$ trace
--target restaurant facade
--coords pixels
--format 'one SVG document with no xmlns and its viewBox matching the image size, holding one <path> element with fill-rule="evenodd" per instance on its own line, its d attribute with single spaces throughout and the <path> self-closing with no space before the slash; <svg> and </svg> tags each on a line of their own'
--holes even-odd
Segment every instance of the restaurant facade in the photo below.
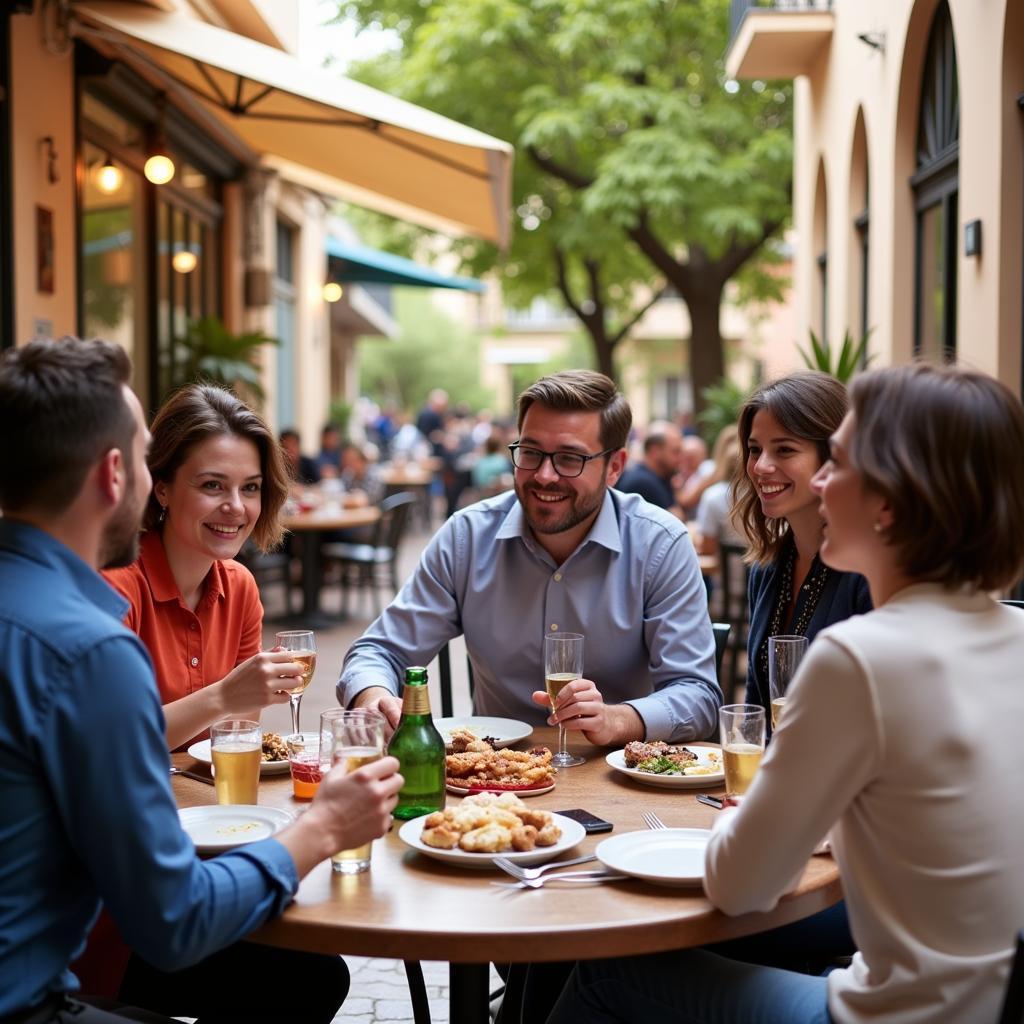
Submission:
<svg viewBox="0 0 1024 1024">
<path fill-rule="evenodd" d="M 988 371 L 1019 391 L 1022 385 L 1024 241 L 1024 5 L 1013 0 L 821 0 L 733 0 L 733 37 L 727 57 L 728 75 L 748 80 L 795 79 L 794 221 L 796 240 L 794 281 L 798 338 L 806 338 L 809 328 L 833 340 L 870 331 L 870 349 L 881 363 L 902 362 L 917 355 L 958 361 Z"/>
<path fill-rule="evenodd" d="M 259 331 L 280 341 L 259 351 L 266 414 L 275 427 L 296 426 L 312 445 L 332 400 L 354 398 L 355 338 L 387 332 L 394 325 L 355 267 L 331 254 L 336 239 L 330 207 L 339 198 L 437 229 L 503 242 L 508 225 L 511 148 L 495 139 L 354 82 L 321 71 L 298 59 L 300 5 L 280 0 L 168 0 L 84 3 L 22 0 L 0 12 L 0 134 L 0 325 L 4 345 L 21 344 L 36 336 L 101 336 L 120 343 L 133 356 L 136 389 L 149 411 L 181 380 L 189 355 L 182 341 L 206 317 L 236 335 Z"/>
</svg>

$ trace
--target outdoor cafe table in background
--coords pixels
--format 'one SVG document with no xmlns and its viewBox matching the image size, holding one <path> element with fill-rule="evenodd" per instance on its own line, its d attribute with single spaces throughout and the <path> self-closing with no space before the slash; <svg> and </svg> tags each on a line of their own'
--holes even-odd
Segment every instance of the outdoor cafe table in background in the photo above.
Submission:
<svg viewBox="0 0 1024 1024">
<path fill-rule="evenodd" d="M 831 856 L 812 857 L 796 890 L 783 898 L 773 913 L 728 917 L 713 908 L 699 887 L 669 888 L 634 879 L 594 885 L 547 886 L 543 891 L 498 889 L 489 882 L 511 880 L 497 870 L 465 869 L 421 855 L 403 844 L 396 826 L 374 845 L 371 871 L 350 877 L 331 872 L 330 862 L 321 863 L 302 883 L 295 899 L 283 915 L 250 936 L 253 941 L 305 951 L 417 960 L 450 961 L 450 1024 L 477 1024 L 488 1019 L 488 962 L 566 961 L 655 952 L 721 941 L 784 925 L 827 908 L 842 899 L 838 871 Z M 560 771 L 554 791 L 527 799 L 530 806 L 555 811 L 580 807 L 614 823 L 613 835 L 643 829 L 642 811 L 654 811 L 669 826 L 710 828 L 717 811 L 696 801 L 695 790 L 648 788 L 612 770 L 605 762 L 605 751 L 579 742 L 573 749 L 587 758 L 585 765 Z M 292 798 L 288 774 L 262 777 L 258 802 L 297 811 L 302 805 Z M 175 775 L 173 785 L 180 806 L 215 803 L 213 788 Z M 536 728 L 526 744 L 556 746 L 557 729 Z M 592 851 L 606 835 L 587 836 L 564 859 Z M 206 769 L 187 755 L 174 754 L 174 762 L 184 767 Z"/>
<path fill-rule="evenodd" d="M 293 533 L 302 535 L 301 553 L 303 606 L 300 618 L 305 628 L 326 628 L 330 623 L 320 610 L 320 593 L 322 581 L 322 567 L 320 549 L 323 532 L 372 525 L 380 518 L 380 509 L 375 506 L 345 508 L 338 505 L 325 505 L 315 510 L 283 515 L 282 522 L 284 528 Z"/>
</svg>

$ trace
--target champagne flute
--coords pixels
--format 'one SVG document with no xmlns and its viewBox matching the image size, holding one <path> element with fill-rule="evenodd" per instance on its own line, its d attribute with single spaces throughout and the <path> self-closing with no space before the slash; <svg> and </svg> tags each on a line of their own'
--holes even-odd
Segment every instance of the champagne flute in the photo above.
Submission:
<svg viewBox="0 0 1024 1024">
<path fill-rule="evenodd" d="M 809 641 L 806 637 L 798 635 L 777 635 L 769 638 L 768 658 L 771 719 L 772 731 L 777 728 L 786 703 L 786 692 L 807 649 Z"/>
<path fill-rule="evenodd" d="M 315 636 L 313 630 L 292 630 L 277 633 L 275 637 L 276 646 L 284 650 L 292 653 L 292 660 L 304 666 L 300 684 L 289 690 L 292 730 L 292 734 L 300 733 L 299 714 L 302 695 L 312 680 L 316 665 L 317 655 Z"/>
<path fill-rule="evenodd" d="M 547 634 L 544 639 L 545 686 L 553 711 L 560 692 L 567 684 L 583 676 L 583 636 L 575 633 Z M 559 722 L 558 752 L 552 757 L 552 763 L 558 767 L 569 767 L 584 764 L 586 759 L 568 753 L 566 747 L 566 731 L 563 723 Z"/>
</svg>

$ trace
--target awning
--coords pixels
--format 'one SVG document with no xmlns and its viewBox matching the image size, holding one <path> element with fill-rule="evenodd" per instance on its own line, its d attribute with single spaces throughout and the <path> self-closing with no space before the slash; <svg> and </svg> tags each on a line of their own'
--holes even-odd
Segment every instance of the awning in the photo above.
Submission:
<svg viewBox="0 0 1024 1024">
<path fill-rule="evenodd" d="M 480 293 L 484 291 L 483 283 L 473 278 L 445 275 L 411 260 L 379 250 L 329 237 L 326 246 L 329 259 L 329 278 L 341 282 L 374 283 L 455 289 Z"/>
<path fill-rule="evenodd" d="M 356 82 L 309 67 L 287 53 L 189 17 L 127 2 L 93 2 L 75 4 L 76 33 L 116 49 L 118 56 L 158 87 L 168 88 L 167 78 L 199 98 L 203 105 L 273 166 L 291 179 L 354 203 L 447 233 L 472 235 L 506 245 L 509 228 L 512 146 L 449 119 Z"/>
</svg>

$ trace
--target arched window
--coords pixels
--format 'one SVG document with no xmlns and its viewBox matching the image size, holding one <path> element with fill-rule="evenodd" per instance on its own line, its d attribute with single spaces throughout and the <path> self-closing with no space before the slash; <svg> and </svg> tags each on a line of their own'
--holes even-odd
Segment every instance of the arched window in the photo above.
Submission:
<svg viewBox="0 0 1024 1024">
<path fill-rule="evenodd" d="M 916 219 L 915 314 L 915 352 L 951 361 L 956 355 L 959 111 L 957 64 L 951 20 L 947 3 L 943 0 L 937 8 L 931 28 L 922 79 L 917 141 L 917 168 L 911 180 L 915 198 Z"/>
</svg>

